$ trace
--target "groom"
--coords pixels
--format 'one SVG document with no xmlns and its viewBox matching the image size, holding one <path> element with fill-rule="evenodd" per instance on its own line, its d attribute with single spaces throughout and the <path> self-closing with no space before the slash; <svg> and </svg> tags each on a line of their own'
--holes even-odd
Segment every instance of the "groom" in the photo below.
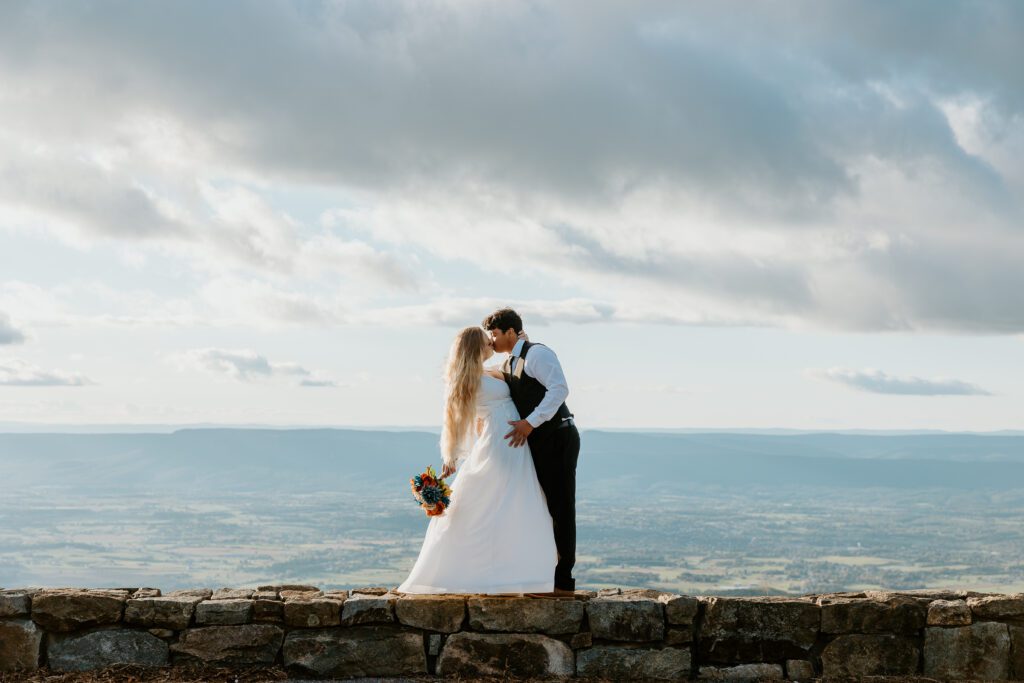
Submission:
<svg viewBox="0 0 1024 683">
<path fill-rule="evenodd" d="M 512 428 L 505 436 L 513 446 L 519 447 L 528 442 L 540 485 L 546 496 L 548 507 L 553 520 L 554 537 L 558 555 L 554 579 L 554 593 L 529 595 L 539 596 L 573 597 L 575 588 L 572 570 L 575 560 L 575 476 L 580 444 L 580 436 L 565 401 L 569 391 L 563 372 L 555 353 L 545 346 L 517 338 L 523 327 L 521 317 L 509 307 L 495 311 L 483 321 L 483 326 L 491 335 L 495 352 L 509 352 L 502 369 L 512 400 L 523 419 L 509 423 Z"/>
</svg>

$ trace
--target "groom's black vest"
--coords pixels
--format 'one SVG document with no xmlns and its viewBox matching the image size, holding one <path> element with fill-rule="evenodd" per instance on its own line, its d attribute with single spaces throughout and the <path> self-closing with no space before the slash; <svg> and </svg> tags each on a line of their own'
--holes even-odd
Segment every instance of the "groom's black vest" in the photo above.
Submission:
<svg viewBox="0 0 1024 683">
<path fill-rule="evenodd" d="M 511 397 L 522 419 L 526 419 L 542 401 L 547 391 L 544 385 L 524 372 L 526 357 L 531 347 L 536 345 L 528 341 L 524 342 L 513 374 L 511 370 L 512 355 L 506 359 L 502 367 L 502 371 L 506 382 L 509 386 Z M 564 419 L 571 418 L 572 414 L 564 402 L 559 407 L 553 417 L 535 428 L 531 434 L 531 439 L 536 435 L 541 436 L 553 431 L 562 424 Z"/>
</svg>

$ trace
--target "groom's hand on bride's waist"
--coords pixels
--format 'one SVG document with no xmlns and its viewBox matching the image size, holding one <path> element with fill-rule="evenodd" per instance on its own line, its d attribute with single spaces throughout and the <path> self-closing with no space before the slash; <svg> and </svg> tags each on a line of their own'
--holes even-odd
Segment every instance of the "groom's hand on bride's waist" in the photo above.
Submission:
<svg viewBox="0 0 1024 683">
<path fill-rule="evenodd" d="M 534 428 L 527 420 L 522 419 L 515 421 L 508 421 L 508 424 L 512 426 L 512 430 L 505 435 L 504 439 L 511 439 L 510 444 L 514 447 L 519 447 L 526 443 L 528 437 Z"/>
</svg>

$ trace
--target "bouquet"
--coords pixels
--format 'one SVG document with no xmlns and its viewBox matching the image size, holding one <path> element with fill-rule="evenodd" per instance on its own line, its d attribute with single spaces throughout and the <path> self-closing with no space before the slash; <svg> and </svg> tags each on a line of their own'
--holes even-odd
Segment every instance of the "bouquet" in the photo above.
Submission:
<svg viewBox="0 0 1024 683">
<path fill-rule="evenodd" d="M 451 489 L 442 479 L 438 479 L 432 466 L 428 466 L 425 472 L 416 475 L 410 479 L 412 492 L 415 500 L 424 510 L 427 516 L 438 516 L 443 514 L 450 502 Z"/>
</svg>

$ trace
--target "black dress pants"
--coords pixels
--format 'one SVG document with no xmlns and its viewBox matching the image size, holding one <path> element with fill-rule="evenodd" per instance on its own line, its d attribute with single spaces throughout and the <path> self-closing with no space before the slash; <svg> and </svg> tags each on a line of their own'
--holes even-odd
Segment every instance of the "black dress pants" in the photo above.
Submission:
<svg viewBox="0 0 1024 683">
<path fill-rule="evenodd" d="M 575 563 L 576 528 L 575 519 L 576 468 L 580 449 L 580 434 L 575 426 L 556 429 L 539 435 L 531 435 L 528 439 L 539 482 L 546 496 L 548 508 L 553 520 L 554 537 L 558 556 L 554 579 L 554 588 L 575 590 L 575 580 L 572 576 L 572 570 Z"/>
</svg>

